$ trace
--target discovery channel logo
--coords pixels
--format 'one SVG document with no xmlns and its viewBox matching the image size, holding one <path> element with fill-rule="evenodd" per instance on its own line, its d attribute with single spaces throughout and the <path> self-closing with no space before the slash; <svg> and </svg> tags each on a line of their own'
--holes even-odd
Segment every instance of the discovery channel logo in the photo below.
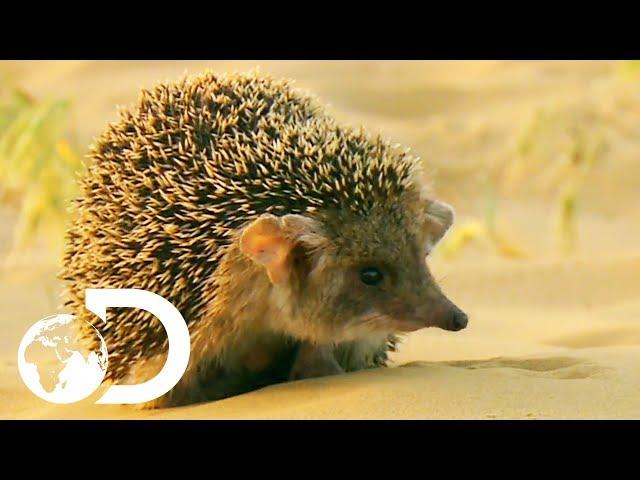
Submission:
<svg viewBox="0 0 640 480">
<path fill-rule="evenodd" d="M 18 369 L 25 384 L 36 396 L 53 403 L 65 404 L 77 402 L 86 398 L 96 391 L 104 379 L 108 365 L 108 352 L 104 339 L 96 328 L 92 328 L 100 346 L 98 351 L 82 352 L 82 347 L 75 342 L 72 328 L 73 322 L 83 322 L 70 314 L 61 314 L 48 317 L 37 322 L 26 332 L 20 344 L 18 352 Z M 156 376 L 145 382 L 133 385 L 111 385 L 105 393 L 96 403 L 103 404 L 131 404 L 148 402 L 165 394 L 177 384 L 187 368 L 190 354 L 190 338 L 186 322 L 180 313 L 169 301 L 154 293 L 138 289 L 86 289 L 85 294 L 85 307 L 106 322 L 106 311 L 107 307 L 141 308 L 155 316 L 165 328 L 169 345 L 166 363 Z M 54 361 L 45 363 L 40 360 L 44 357 Z"/>
</svg>

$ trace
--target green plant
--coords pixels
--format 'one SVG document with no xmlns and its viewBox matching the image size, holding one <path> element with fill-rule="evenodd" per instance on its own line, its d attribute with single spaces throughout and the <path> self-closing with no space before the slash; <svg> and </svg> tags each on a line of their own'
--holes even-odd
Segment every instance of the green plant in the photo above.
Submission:
<svg viewBox="0 0 640 480">
<path fill-rule="evenodd" d="M 41 237 L 53 251 L 59 251 L 63 238 L 68 202 L 76 190 L 75 173 L 81 168 L 82 162 L 73 147 L 69 129 L 70 104 L 67 100 L 53 99 L 38 101 L 19 89 L 14 89 L 0 96 L 0 202 L 17 210 L 18 217 L 13 234 L 13 240 L 10 255 L 34 244 Z"/>
<path fill-rule="evenodd" d="M 529 123 L 518 138 L 516 156 L 507 169 L 505 179 L 510 187 L 522 185 L 525 181 L 553 195 L 556 208 L 555 231 L 562 250 L 567 253 L 573 250 L 577 244 L 576 227 L 579 196 L 584 183 L 596 164 L 602 159 L 607 147 L 605 131 L 596 112 L 591 111 L 587 104 L 579 107 L 559 107 L 543 109 L 535 113 Z"/>
<path fill-rule="evenodd" d="M 494 182 L 488 178 L 484 179 L 484 219 L 471 219 L 455 225 L 449 235 L 444 239 L 439 251 L 446 258 L 452 258 L 464 247 L 472 242 L 479 240 L 487 247 L 491 248 L 501 256 L 515 259 L 527 257 L 529 253 L 523 246 L 511 239 L 500 230 L 497 219 L 497 196 Z"/>
<path fill-rule="evenodd" d="M 634 78 L 640 77 L 640 60 L 626 60 L 621 62 L 620 63 L 620 70 L 623 76 Z"/>
<path fill-rule="evenodd" d="M 577 247 L 577 219 L 581 191 L 597 163 L 603 158 L 607 148 L 607 134 L 601 111 L 585 103 L 575 105 L 560 105 L 537 110 L 517 137 L 513 156 L 500 172 L 502 180 L 497 182 L 487 177 L 484 182 L 484 194 L 485 210 L 484 221 L 477 219 L 466 222 L 455 228 L 445 241 L 441 251 L 445 257 L 452 257 L 465 245 L 478 239 L 491 246 L 502 256 L 514 258 L 526 257 L 528 253 L 519 242 L 515 242 L 505 235 L 498 220 L 498 201 L 501 195 L 508 195 L 511 191 L 532 188 L 537 194 L 550 195 L 553 203 L 553 232 L 563 253 L 571 253 Z"/>
</svg>

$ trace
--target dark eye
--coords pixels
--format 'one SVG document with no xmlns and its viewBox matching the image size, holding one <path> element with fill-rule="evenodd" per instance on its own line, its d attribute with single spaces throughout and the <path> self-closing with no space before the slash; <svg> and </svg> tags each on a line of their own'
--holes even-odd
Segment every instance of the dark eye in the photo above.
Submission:
<svg viewBox="0 0 640 480">
<path fill-rule="evenodd" d="M 363 283 L 370 286 L 374 286 L 378 285 L 382 282 L 383 278 L 383 274 L 378 268 L 372 267 L 367 267 L 360 270 L 360 278 Z"/>
</svg>

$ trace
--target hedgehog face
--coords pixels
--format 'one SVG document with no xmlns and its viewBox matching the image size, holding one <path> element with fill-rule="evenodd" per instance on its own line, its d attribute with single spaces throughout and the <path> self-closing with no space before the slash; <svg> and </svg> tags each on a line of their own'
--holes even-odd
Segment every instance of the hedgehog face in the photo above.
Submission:
<svg viewBox="0 0 640 480">
<path fill-rule="evenodd" d="M 310 297 L 321 297 L 327 316 L 332 316 L 337 328 L 343 328 L 348 336 L 358 337 L 375 332 L 411 331 L 426 327 L 435 326 L 449 330 L 460 330 L 466 326 L 466 317 L 441 291 L 428 269 L 426 258 L 435 245 L 444 235 L 453 221 L 452 208 L 440 202 L 417 203 L 401 199 L 391 205 L 374 208 L 365 215 L 342 212 L 331 215 L 323 222 L 332 249 L 326 251 L 323 269 L 311 272 L 308 291 Z M 322 310 L 319 301 L 315 308 Z"/>
<path fill-rule="evenodd" d="M 272 284 L 289 290 L 294 314 L 288 327 L 292 335 L 319 341 L 340 341 L 360 338 L 375 333 L 410 331 L 432 326 L 455 331 L 466 327 L 467 317 L 442 293 L 428 270 L 425 258 L 448 229 L 453 219 L 451 208 L 439 202 L 431 201 L 417 210 L 401 203 L 388 207 L 374 208 L 366 215 L 345 211 L 328 212 L 315 220 L 299 215 L 274 216 L 266 215 L 253 222 L 244 232 L 240 241 L 241 250 L 264 268 Z"/>
</svg>

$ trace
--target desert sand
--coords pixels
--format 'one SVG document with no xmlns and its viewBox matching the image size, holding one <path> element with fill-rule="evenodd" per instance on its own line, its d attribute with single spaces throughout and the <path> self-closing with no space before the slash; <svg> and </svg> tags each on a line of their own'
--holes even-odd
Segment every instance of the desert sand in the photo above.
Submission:
<svg viewBox="0 0 640 480">
<path fill-rule="evenodd" d="M 423 159 L 438 195 L 457 208 L 459 225 L 483 217 L 483 178 L 514 158 L 518 135 L 540 108 L 589 109 L 588 120 L 607 130 L 608 146 L 605 158 L 587 175 L 578 208 L 576 250 L 563 255 L 554 244 L 552 217 L 554 196 L 532 180 L 500 192 L 497 219 L 505 235 L 529 252 L 525 257 L 504 256 L 479 238 L 449 257 L 437 249 L 429 264 L 448 295 L 470 315 L 469 328 L 457 333 L 428 329 L 408 335 L 388 368 L 276 385 L 232 398 L 180 408 L 144 411 L 122 406 L 98 406 L 89 401 L 63 407 L 41 401 L 24 386 L 17 371 L 16 354 L 21 337 L 33 322 L 58 311 L 60 285 L 56 279 L 57 262 L 39 253 L 0 271 L 0 419 L 92 418 L 213 419 L 613 419 L 640 418 L 640 134 L 640 79 L 627 79 L 613 62 L 94 62 L 72 62 L 0 62 L 0 72 L 36 97 L 63 96 L 74 101 L 74 123 L 79 143 L 86 145 L 116 116 L 115 104 L 125 105 L 135 99 L 139 87 L 208 67 L 217 70 L 245 70 L 259 65 L 263 71 L 292 78 L 330 104 L 333 112 L 344 121 L 364 125 L 412 147 Z M 5 208 L 0 213 L 0 251 L 6 251 L 16 214 Z"/>
</svg>

